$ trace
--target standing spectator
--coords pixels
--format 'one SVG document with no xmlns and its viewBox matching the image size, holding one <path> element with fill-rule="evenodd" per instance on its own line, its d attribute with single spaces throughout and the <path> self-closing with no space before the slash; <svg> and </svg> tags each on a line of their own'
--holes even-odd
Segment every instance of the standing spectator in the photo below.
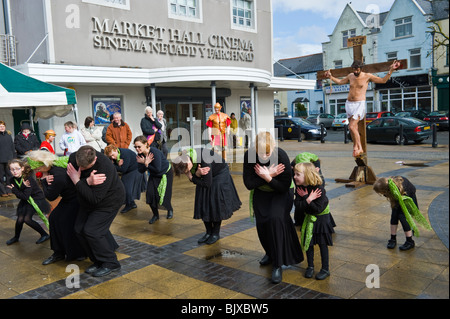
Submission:
<svg viewBox="0 0 450 319">
<path fill-rule="evenodd" d="M 14 143 L 12 137 L 12 133 L 6 129 L 6 125 L 4 121 L 0 121 L 0 193 L 2 197 L 12 196 L 12 194 L 10 189 L 6 187 L 6 183 L 9 181 L 12 176 L 10 171 L 8 167 L 8 162 L 16 157 L 16 152 L 14 147 Z"/>
<path fill-rule="evenodd" d="M 158 148 L 158 141 L 160 141 L 161 135 L 161 131 L 162 124 L 157 120 L 153 116 L 153 109 L 148 105 L 145 109 L 145 114 L 141 121 L 140 126 L 143 134 L 147 139 L 149 143 L 150 147 Z"/>
<path fill-rule="evenodd" d="M 248 108 L 247 111 L 241 119 L 241 127 L 245 136 L 244 135 L 245 143 L 245 147 L 248 148 L 249 142 L 249 135 L 251 138 L 251 108 Z"/>
<path fill-rule="evenodd" d="M 167 145 L 166 147 L 167 137 L 167 122 L 165 118 L 164 117 L 164 112 L 161 110 L 160 109 L 157 113 L 157 118 L 159 122 L 160 124 L 161 122 L 161 130 L 160 128 L 161 133 L 161 137 L 159 143 L 158 141 L 159 147 L 159 148 L 167 158 L 168 152 Z"/>
<path fill-rule="evenodd" d="M 266 254 L 260 261 L 261 266 L 272 264 L 272 283 L 279 283 L 282 279 L 282 265 L 289 265 L 300 263 L 304 259 L 298 236 L 290 214 L 293 204 L 293 188 L 292 171 L 289 158 L 285 151 L 275 146 L 275 141 L 269 132 L 261 132 L 256 136 L 255 145 L 244 154 L 243 176 L 244 184 L 251 192 L 250 199 L 256 222 L 256 228 L 260 242 Z"/>
<path fill-rule="evenodd" d="M 108 145 L 113 145 L 119 148 L 128 148 L 131 142 L 132 138 L 132 133 L 130 128 L 128 124 L 123 121 L 122 118 L 121 113 L 117 112 L 113 114 L 113 119 L 112 123 L 108 126 L 106 134 L 106 140 Z"/>
<path fill-rule="evenodd" d="M 110 160 L 104 154 L 97 152 L 92 146 L 84 145 L 76 152 L 71 154 L 69 158 L 69 163 L 67 167 L 67 173 L 71 179 L 75 186 L 80 207 L 77 218 L 75 222 L 75 231 L 80 242 L 86 252 L 93 263 L 85 272 L 95 277 L 99 277 L 107 275 L 114 271 L 120 270 L 121 266 L 118 260 L 110 240 L 110 227 L 125 199 L 125 192 L 124 187 L 120 180 L 116 170 Z"/>
<path fill-rule="evenodd" d="M 35 150 L 39 150 L 40 144 L 35 133 L 31 129 L 30 125 L 26 122 L 24 122 L 21 127 L 21 131 L 17 134 L 14 140 L 15 149 L 17 153 L 17 157 L 21 158 L 30 151 Z"/>
<path fill-rule="evenodd" d="M 102 130 L 99 126 L 95 126 L 95 122 L 93 117 L 88 116 L 85 120 L 84 125 L 85 126 L 81 128 L 81 133 L 83 136 L 87 144 L 88 145 L 92 146 L 96 151 L 101 152 L 106 146 L 102 139 Z"/>
<path fill-rule="evenodd" d="M 47 130 L 44 134 L 45 139 L 41 144 L 39 149 L 47 151 L 53 154 L 55 154 L 54 148 L 53 148 L 52 144 L 56 136 L 56 133 L 52 130 Z"/>
<path fill-rule="evenodd" d="M 238 128 L 238 122 L 235 116 L 235 113 L 231 113 L 230 115 L 231 121 L 230 127 L 232 138 L 232 144 L 233 148 L 236 148 Z"/>
<path fill-rule="evenodd" d="M 80 147 L 86 144 L 86 142 L 82 134 L 78 130 L 75 123 L 69 121 L 64 124 L 65 132 L 62 136 L 59 143 L 60 148 L 64 151 L 64 155 L 68 156 L 72 153 L 76 152 Z"/>
</svg>

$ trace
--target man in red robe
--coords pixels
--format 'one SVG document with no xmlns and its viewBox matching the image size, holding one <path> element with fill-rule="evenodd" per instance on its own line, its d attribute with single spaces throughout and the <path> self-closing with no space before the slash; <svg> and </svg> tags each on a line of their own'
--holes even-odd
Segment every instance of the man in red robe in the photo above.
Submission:
<svg viewBox="0 0 450 319">
<path fill-rule="evenodd" d="M 209 118 L 206 123 L 206 125 L 208 128 L 208 132 L 210 137 L 210 141 L 213 148 L 218 147 L 222 152 L 222 156 L 226 161 L 226 151 L 227 141 L 226 136 L 229 135 L 231 120 L 229 116 L 225 113 L 221 112 L 222 107 L 220 103 L 216 103 L 214 107 L 215 111 Z"/>
</svg>

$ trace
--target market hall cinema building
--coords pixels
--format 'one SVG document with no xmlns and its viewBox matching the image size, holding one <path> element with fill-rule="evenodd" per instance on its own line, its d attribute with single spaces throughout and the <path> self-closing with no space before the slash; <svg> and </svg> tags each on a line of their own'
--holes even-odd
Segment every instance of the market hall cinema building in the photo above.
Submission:
<svg viewBox="0 0 450 319">
<path fill-rule="evenodd" d="M 140 121 L 148 104 L 156 110 L 163 109 L 170 133 L 176 128 L 184 128 L 191 134 L 180 146 L 207 144 L 206 122 L 216 102 L 222 103 L 227 114 L 235 113 L 237 120 L 247 108 L 253 108 L 254 131 L 274 128 L 274 91 L 287 90 L 314 89 L 314 81 L 298 79 L 277 78 L 273 76 L 272 39 L 272 0 L 49 0 L 35 1 L 15 0 L 9 2 L 12 23 L 17 42 L 20 62 L 17 69 L 35 78 L 74 89 L 77 95 L 78 123 L 83 126 L 85 117 L 93 116 L 98 124 L 109 123 L 109 116 L 115 111 L 122 112 L 122 117 L 131 127 L 133 138 L 141 134 Z M 62 134 L 62 120 L 53 118 L 54 123 L 59 123 L 57 133 Z M 183 140 L 180 136 L 172 137 L 172 145 Z"/>
</svg>

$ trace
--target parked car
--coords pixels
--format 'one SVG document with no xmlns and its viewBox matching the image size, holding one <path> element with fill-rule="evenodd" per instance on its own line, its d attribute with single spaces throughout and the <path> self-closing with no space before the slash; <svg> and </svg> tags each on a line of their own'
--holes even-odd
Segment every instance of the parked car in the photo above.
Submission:
<svg viewBox="0 0 450 319">
<path fill-rule="evenodd" d="M 344 126 L 349 124 L 348 118 L 346 113 L 340 113 L 342 114 L 338 114 L 334 119 L 332 123 L 332 128 L 333 130 L 337 130 L 339 128 L 344 128 Z"/>
<path fill-rule="evenodd" d="M 449 112 L 447 111 L 439 111 L 435 112 L 431 112 L 428 116 L 423 119 L 431 124 L 436 123 L 438 130 L 449 130 Z"/>
<path fill-rule="evenodd" d="M 416 119 L 424 120 L 424 118 L 428 116 L 428 113 L 422 110 L 404 110 L 406 111 L 401 111 L 395 114 L 395 116 L 400 117 L 409 117 L 418 118 Z"/>
<path fill-rule="evenodd" d="M 410 141 L 414 141 L 415 143 L 419 143 L 428 138 L 433 134 L 429 123 L 415 118 L 393 117 L 386 117 L 377 119 L 368 124 L 366 128 L 366 138 L 368 142 L 393 142 L 397 144 L 401 144 L 400 127 L 401 123 L 403 126 L 403 144 L 406 144 Z"/>
<path fill-rule="evenodd" d="M 275 128 L 280 130 L 283 125 L 283 136 L 285 139 L 289 139 L 293 138 L 298 139 L 299 135 L 299 127 L 302 140 L 315 139 L 321 139 L 321 127 L 317 125 L 312 124 L 305 120 L 301 118 L 296 118 L 286 117 L 284 118 L 279 118 L 275 119 Z M 324 137 L 328 133 L 324 127 Z M 279 130 L 279 135 L 279 137 L 281 133 Z"/>
<path fill-rule="evenodd" d="M 333 123 L 334 117 L 332 114 L 320 113 L 322 114 L 310 115 L 310 116 L 306 118 L 306 120 L 313 124 L 319 125 L 323 123 L 326 128 L 331 128 Z"/>
<path fill-rule="evenodd" d="M 366 115 L 366 124 L 367 124 L 378 118 L 385 117 L 394 116 L 396 115 L 392 112 L 384 111 L 380 112 L 368 112 Z"/>
</svg>

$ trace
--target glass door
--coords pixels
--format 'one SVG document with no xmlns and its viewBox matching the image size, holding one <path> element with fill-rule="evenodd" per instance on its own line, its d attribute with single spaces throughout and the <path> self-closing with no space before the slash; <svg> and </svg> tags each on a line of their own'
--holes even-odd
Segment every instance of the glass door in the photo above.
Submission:
<svg viewBox="0 0 450 319">
<path fill-rule="evenodd" d="M 179 126 L 178 124 L 179 132 L 178 130 L 179 138 L 179 147 L 194 147 L 199 148 L 202 144 L 202 138 L 204 118 L 203 106 L 203 102 L 180 102 L 178 105 L 178 110 L 179 118 L 178 116 Z"/>
</svg>

